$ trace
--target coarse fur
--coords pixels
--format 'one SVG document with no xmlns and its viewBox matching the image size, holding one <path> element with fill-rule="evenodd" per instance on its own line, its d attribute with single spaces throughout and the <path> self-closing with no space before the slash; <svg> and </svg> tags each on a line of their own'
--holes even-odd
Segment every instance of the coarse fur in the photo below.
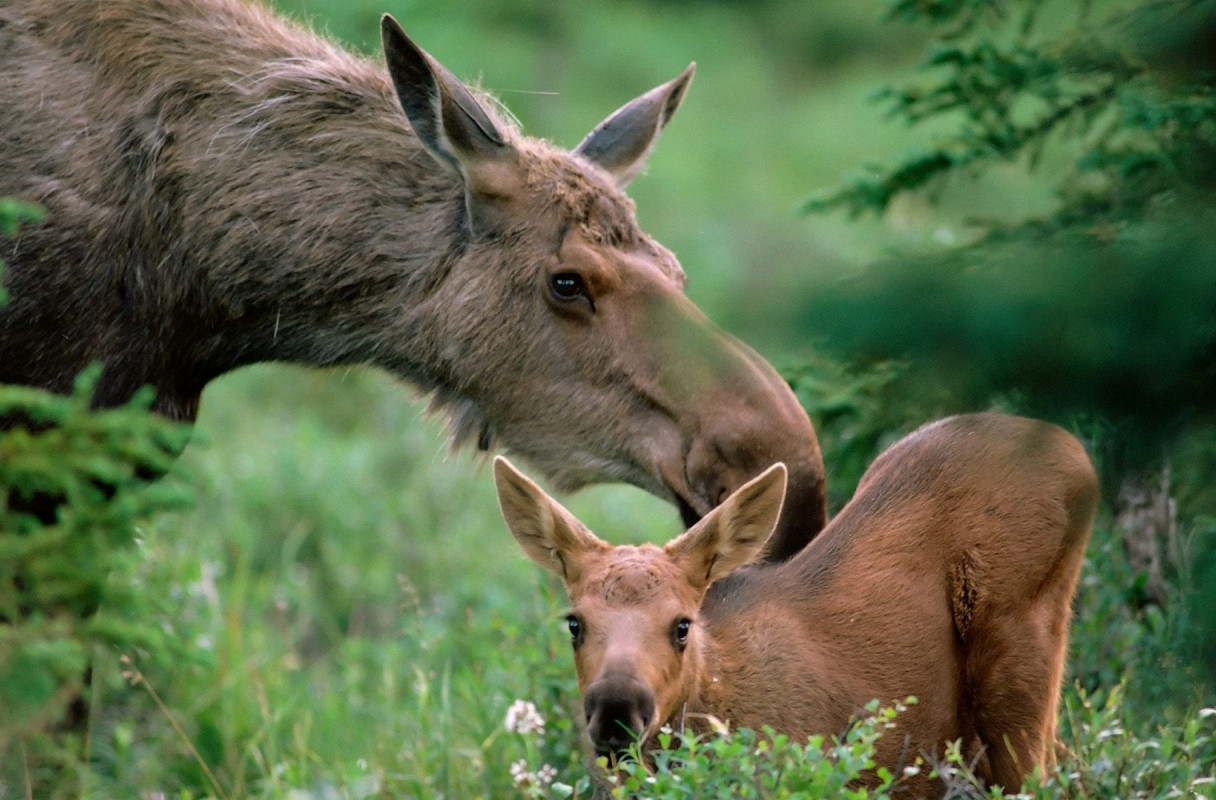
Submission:
<svg viewBox="0 0 1216 800">
<path fill-rule="evenodd" d="M 741 567 L 757 555 L 780 512 L 786 472 L 779 464 L 747 484 L 688 532 L 665 546 L 609 547 L 501 458 L 495 466 L 503 518 L 530 557 L 562 577 L 571 600 L 576 666 L 591 741 L 598 751 L 612 754 L 639 734 L 649 746 L 662 724 L 679 728 L 707 714 L 746 728 L 767 725 L 798 738 L 841 732 L 872 698 L 888 705 L 914 695 L 918 700 L 879 741 L 877 762 L 897 771 L 922 756 L 931 763 L 943 757 L 943 743 L 961 739 L 963 755 L 987 782 L 1015 791 L 1033 769 L 1052 765 L 1057 702 L 1066 652 L 1071 603 L 1097 502 L 1098 483 L 1086 451 L 1073 436 L 1048 423 L 995 414 L 956 416 L 924 426 L 885 451 L 864 475 L 853 499 L 805 549 L 784 564 Z M 912 796 L 941 795 L 944 786 L 925 770 L 900 782 Z"/>
<path fill-rule="evenodd" d="M 801 523 L 773 540 L 774 560 L 796 552 L 825 520 L 822 464 L 810 422 L 787 386 L 762 358 L 708 322 L 683 294 L 684 273 L 673 255 L 640 230 L 623 187 L 638 173 L 689 84 L 693 69 L 618 109 L 572 152 L 524 135 L 407 37 L 390 17 L 382 25 L 387 71 L 245 0 L 0 0 L 0 194 L 41 203 L 48 218 L 0 245 L 11 302 L 0 311 L 0 381 L 64 391 L 90 361 L 105 364 L 96 399 L 102 406 L 123 402 L 142 384 L 155 386 L 157 412 L 193 421 L 204 384 L 228 370 L 258 361 L 378 365 L 428 393 L 450 421 L 453 439 L 516 452 L 564 490 L 599 481 L 627 481 L 673 502 L 693 521 L 774 460 L 791 465 Z"/>
</svg>

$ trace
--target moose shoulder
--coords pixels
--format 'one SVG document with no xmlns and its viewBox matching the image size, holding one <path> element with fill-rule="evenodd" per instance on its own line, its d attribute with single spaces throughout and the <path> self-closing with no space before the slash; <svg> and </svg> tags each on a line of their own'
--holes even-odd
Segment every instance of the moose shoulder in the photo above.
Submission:
<svg viewBox="0 0 1216 800">
<path fill-rule="evenodd" d="M 983 779 L 1014 791 L 1032 769 L 1050 764 L 1073 593 L 1097 502 L 1097 479 L 1082 445 L 1064 431 L 1046 423 L 998 415 L 971 415 L 929 424 L 889 448 L 865 474 L 854 498 L 815 540 L 788 562 L 734 571 L 760 553 L 781 511 L 787 471 L 778 464 L 744 486 L 681 537 L 661 548 L 651 545 L 610 547 L 503 459 L 496 460 L 495 474 L 502 511 L 510 529 L 531 559 L 562 577 L 572 604 L 569 620 L 589 737 L 598 752 L 614 754 L 639 735 L 648 747 L 661 725 L 679 726 L 707 713 L 748 728 L 766 725 L 797 737 L 840 732 L 875 697 L 886 704 L 913 695 L 919 700 L 878 743 L 878 763 L 894 769 L 921 754 L 931 761 L 941 757 L 944 743 L 961 739 L 964 757 Z M 904 782 L 913 796 L 944 791 L 924 770 Z"/>
<path fill-rule="evenodd" d="M 104 363 L 97 403 L 118 404 L 145 383 L 156 387 L 158 412 L 192 421 L 205 383 L 243 364 L 274 360 L 316 365 L 372 364 L 427 390 L 449 418 L 454 439 L 516 452 L 564 490 L 597 481 L 627 481 L 675 503 L 692 522 L 775 460 L 792 470 L 791 510 L 771 554 L 778 559 L 797 551 L 824 522 L 823 468 L 811 424 L 789 389 L 765 360 L 708 322 L 683 293 L 684 273 L 672 254 L 639 229 L 623 189 L 640 168 L 690 85 L 692 68 L 608 116 L 572 153 L 524 136 L 385 17 L 382 32 L 387 72 L 243 0 L 9 0 L 0 6 L 0 193 L 43 204 L 49 216 L 3 248 L 10 303 L 0 311 L 0 380 L 63 391 L 87 363 Z"/>
</svg>

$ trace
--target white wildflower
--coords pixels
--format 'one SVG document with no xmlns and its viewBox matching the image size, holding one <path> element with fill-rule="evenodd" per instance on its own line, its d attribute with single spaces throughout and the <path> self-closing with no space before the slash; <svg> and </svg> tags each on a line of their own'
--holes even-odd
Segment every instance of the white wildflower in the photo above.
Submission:
<svg viewBox="0 0 1216 800">
<path fill-rule="evenodd" d="M 544 764 L 535 775 L 537 782 L 542 785 L 547 785 L 553 782 L 557 775 L 557 769 L 548 764 Z"/>
<path fill-rule="evenodd" d="M 514 782 L 517 787 L 522 788 L 533 784 L 535 777 L 527 768 L 527 761 L 522 759 L 511 764 L 510 768 L 510 773 Z"/>
<path fill-rule="evenodd" d="M 544 721 L 533 703 L 523 700 L 515 700 L 507 710 L 504 724 L 507 731 L 523 734 L 535 733 L 539 735 L 544 733 Z"/>
</svg>

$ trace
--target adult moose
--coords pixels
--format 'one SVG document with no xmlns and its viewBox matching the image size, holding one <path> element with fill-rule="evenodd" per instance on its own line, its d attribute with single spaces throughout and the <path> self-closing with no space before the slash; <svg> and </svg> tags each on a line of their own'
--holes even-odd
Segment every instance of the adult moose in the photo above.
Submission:
<svg viewBox="0 0 1216 800">
<path fill-rule="evenodd" d="M 1050 424 L 1001 415 L 958 416 L 924 426 L 882 454 L 864 476 L 853 499 L 804 550 L 785 563 L 733 571 L 759 556 L 778 518 L 786 485 L 786 468 L 776 465 L 735 492 L 713 512 L 667 546 L 609 547 L 501 457 L 494 464 L 501 509 L 512 533 L 532 560 L 562 577 L 572 603 L 569 622 L 590 740 L 601 754 L 619 751 L 638 735 L 648 744 L 661 725 L 680 726 L 706 713 L 749 728 L 766 724 L 795 736 L 839 732 L 873 697 L 888 703 L 914 694 L 919 700 L 879 742 L 878 762 L 895 768 L 921 754 L 939 758 L 943 742 L 959 739 L 982 779 L 1014 790 L 1034 768 L 1052 763 L 1058 691 L 1064 663 L 1070 607 L 1098 496 L 1096 476 L 1083 447 L 1069 434 Z M 913 795 L 941 792 L 923 770 L 908 786 Z"/>
<path fill-rule="evenodd" d="M 684 274 L 673 255 L 640 230 L 623 189 L 638 172 L 689 86 L 693 68 L 617 110 L 570 152 L 521 134 L 385 17 L 381 28 L 388 72 L 241 0 L 1 0 L 0 16 L 0 193 L 35 201 L 48 209 L 47 223 L 27 228 L 2 251 L 11 303 L 0 311 L 0 381 L 64 390 L 88 362 L 104 362 L 97 403 L 118 404 L 144 383 L 157 388 L 156 411 L 192 421 L 205 383 L 240 365 L 273 360 L 316 365 L 373 364 L 427 391 L 449 418 L 454 439 L 516 452 L 566 491 L 597 480 L 631 482 L 678 505 L 690 523 L 775 460 L 789 465 L 794 489 L 773 558 L 795 553 L 825 520 L 822 463 L 810 423 L 789 389 L 765 360 L 708 322 L 683 294 Z"/>
</svg>

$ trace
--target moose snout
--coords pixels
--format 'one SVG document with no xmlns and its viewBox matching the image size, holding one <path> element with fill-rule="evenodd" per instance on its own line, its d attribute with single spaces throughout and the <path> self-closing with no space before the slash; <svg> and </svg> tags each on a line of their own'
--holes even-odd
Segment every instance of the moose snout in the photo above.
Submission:
<svg viewBox="0 0 1216 800">
<path fill-rule="evenodd" d="M 644 733 L 654 717 L 655 704 L 653 694 L 643 685 L 633 678 L 611 678 L 595 682 L 585 694 L 584 707 L 589 735 L 598 755 L 616 755 L 626 750 L 632 742 Z"/>
<path fill-rule="evenodd" d="M 799 551 L 826 523 L 826 500 L 822 459 L 808 418 L 787 386 L 773 373 L 771 395 L 758 398 L 744 393 L 722 400 L 722 408 L 712 424 L 703 429 L 687 451 L 684 474 L 693 499 L 678 502 L 685 526 L 690 526 L 737 489 L 777 462 L 787 464 L 789 483 L 783 511 L 766 553 L 768 560 L 783 561 Z"/>
</svg>

